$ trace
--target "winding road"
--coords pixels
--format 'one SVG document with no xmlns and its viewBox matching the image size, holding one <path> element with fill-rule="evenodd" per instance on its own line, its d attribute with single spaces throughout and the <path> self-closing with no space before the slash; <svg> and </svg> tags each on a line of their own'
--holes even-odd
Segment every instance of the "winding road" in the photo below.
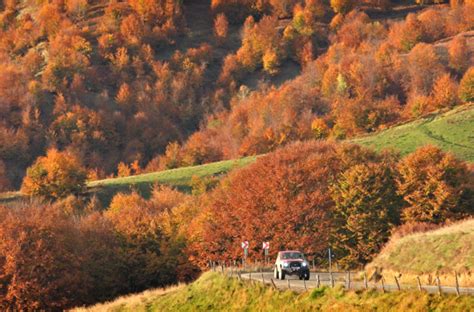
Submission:
<svg viewBox="0 0 474 312">
<path fill-rule="evenodd" d="M 333 283 L 331 281 L 331 274 L 327 272 L 311 272 L 310 279 L 306 281 L 300 279 L 296 276 L 289 276 L 284 280 L 274 279 L 273 272 L 253 272 L 239 273 L 242 280 L 250 280 L 264 283 L 271 287 L 275 287 L 281 290 L 292 290 L 298 292 L 303 292 L 321 286 L 341 285 L 346 288 L 357 290 L 371 289 L 375 289 L 388 292 L 399 291 L 399 287 L 393 281 L 393 284 L 379 282 L 367 282 L 367 284 L 363 281 L 358 280 L 349 282 L 348 274 L 345 272 L 336 272 L 332 273 Z M 456 287 L 448 286 L 426 285 L 422 285 L 421 290 L 429 293 L 436 294 L 440 293 L 440 287 L 442 293 L 457 294 Z M 459 295 L 474 295 L 474 288 L 459 287 Z M 408 291 L 419 291 L 420 289 L 418 286 L 401 284 L 400 289 Z M 235 276 L 234 271 L 228 274 Z"/>
</svg>

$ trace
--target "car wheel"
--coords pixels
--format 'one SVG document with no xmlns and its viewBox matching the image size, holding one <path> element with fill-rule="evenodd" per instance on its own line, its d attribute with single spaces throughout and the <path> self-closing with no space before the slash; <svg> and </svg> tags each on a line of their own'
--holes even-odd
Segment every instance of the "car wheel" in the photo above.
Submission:
<svg viewBox="0 0 474 312">
<path fill-rule="evenodd" d="M 278 269 L 275 267 L 274 272 L 274 277 L 275 279 L 279 279 Z"/>
<path fill-rule="evenodd" d="M 281 270 L 280 274 L 280 278 L 281 280 L 285 280 L 285 274 L 286 276 L 285 271 Z"/>
</svg>

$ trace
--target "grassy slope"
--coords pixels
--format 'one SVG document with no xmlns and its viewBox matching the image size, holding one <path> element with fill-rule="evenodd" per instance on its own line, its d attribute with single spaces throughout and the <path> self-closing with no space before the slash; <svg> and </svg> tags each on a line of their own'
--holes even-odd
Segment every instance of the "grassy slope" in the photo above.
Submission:
<svg viewBox="0 0 474 312">
<path fill-rule="evenodd" d="M 95 181 L 88 183 L 88 187 L 100 197 L 106 200 L 119 191 L 126 191 L 132 188 L 136 189 L 147 198 L 152 186 L 156 183 L 164 184 L 176 187 L 181 190 L 186 191 L 190 191 L 192 177 L 197 177 L 202 178 L 223 175 L 235 168 L 239 168 L 255 161 L 256 157 L 247 157 L 242 159 L 222 161 L 199 166 L 185 167 L 163 171 L 144 174 L 133 176 Z"/>
<path fill-rule="evenodd" d="M 451 272 L 455 270 L 459 272 L 470 272 L 474 271 L 474 220 L 467 220 L 432 231 L 412 234 L 401 238 L 393 238 L 384 249 L 372 263 L 371 266 L 377 266 L 396 271 L 416 274 L 431 273 L 435 270 L 441 273 L 446 272 Z"/>
<path fill-rule="evenodd" d="M 380 150 L 386 148 L 393 148 L 401 152 L 402 155 L 410 153 L 420 146 L 428 144 L 436 145 L 444 150 L 452 152 L 462 159 L 472 162 L 474 162 L 474 104 L 468 104 L 456 108 L 450 111 L 439 114 L 435 114 L 398 126 L 382 131 L 376 134 L 351 140 L 353 142 Z"/>
<path fill-rule="evenodd" d="M 187 286 L 180 286 L 167 292 L 150 292 L 146 295 L 142 294 L 120 298 L 116 301 L 84 309 L 78 309 L 78 311 L 218 311 L 316 311 L 321 310 L 330 311 L 468 311 L 474 304 L 474 297 L 470 296 L 457 297 L 453 296 L 436 296 L 418 292 L 403 292 L 383 294 L 379 292 L 373 291 L 358 293 L 344 291 L 340 288 L 331 289 L 327 288 L 320 288 L 304 294 L 296 294 L 289 291 L 281 292 L 259 284 L 253 284 L 223 277 L 217 273 L 206 273 L 195 282 Z"/>
</svg>

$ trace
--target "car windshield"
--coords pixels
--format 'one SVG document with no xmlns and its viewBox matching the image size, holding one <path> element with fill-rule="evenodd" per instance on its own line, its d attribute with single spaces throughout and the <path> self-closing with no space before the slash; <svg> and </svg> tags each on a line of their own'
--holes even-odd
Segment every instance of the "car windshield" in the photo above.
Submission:
<svg viewBox="0 0 474 312">
<path fill-rule="evenodd" d="M 282 253 L 281 258 L 284 259 L 303 259 L 303 257 L 302 253 L 298 252 L 285 252 L 287 253 Z"/>
</svg>

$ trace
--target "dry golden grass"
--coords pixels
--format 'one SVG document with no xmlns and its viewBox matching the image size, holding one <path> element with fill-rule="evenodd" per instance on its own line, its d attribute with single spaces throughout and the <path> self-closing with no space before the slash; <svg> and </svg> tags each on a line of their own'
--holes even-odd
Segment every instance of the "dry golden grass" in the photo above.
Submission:
<svg viewBox="0 0 474 312">
<path fill-rule="evenodd" d="M 186 285 L 180 284 L 175 286 L 171 286 L 166 288 L 147 290 L 141 293 L 122 296 L 112 301 L 98 304 L 88 307 L 80 307 L 70 310 L 73 312 L 89 312 L 122 311 L 147 311 L 147 306 L 154 300 L 158 297 L 180 290 Z"/>
<path fill-rule="evenodd" d="M 433 285 L 436 283 L 435 279 L 438 275 L 442 285 L 455 285 L 455 272 L 458 272 L 458 280 L 461 286 L 474 286 L 474 219 L 469 219 L 428 232 L 411 234 L 400 238 L 393 238 L 382 251 L 366 269 L 370 273 L 374 271 L 376 267 L 382 268 L 382 274 L 387 281 L 394 281 L 394 276 L 400 276 L 401 283 L 408 284 L 415 284 L 417 275 L 421 278 L 423 284 Z"/>
</svg>

